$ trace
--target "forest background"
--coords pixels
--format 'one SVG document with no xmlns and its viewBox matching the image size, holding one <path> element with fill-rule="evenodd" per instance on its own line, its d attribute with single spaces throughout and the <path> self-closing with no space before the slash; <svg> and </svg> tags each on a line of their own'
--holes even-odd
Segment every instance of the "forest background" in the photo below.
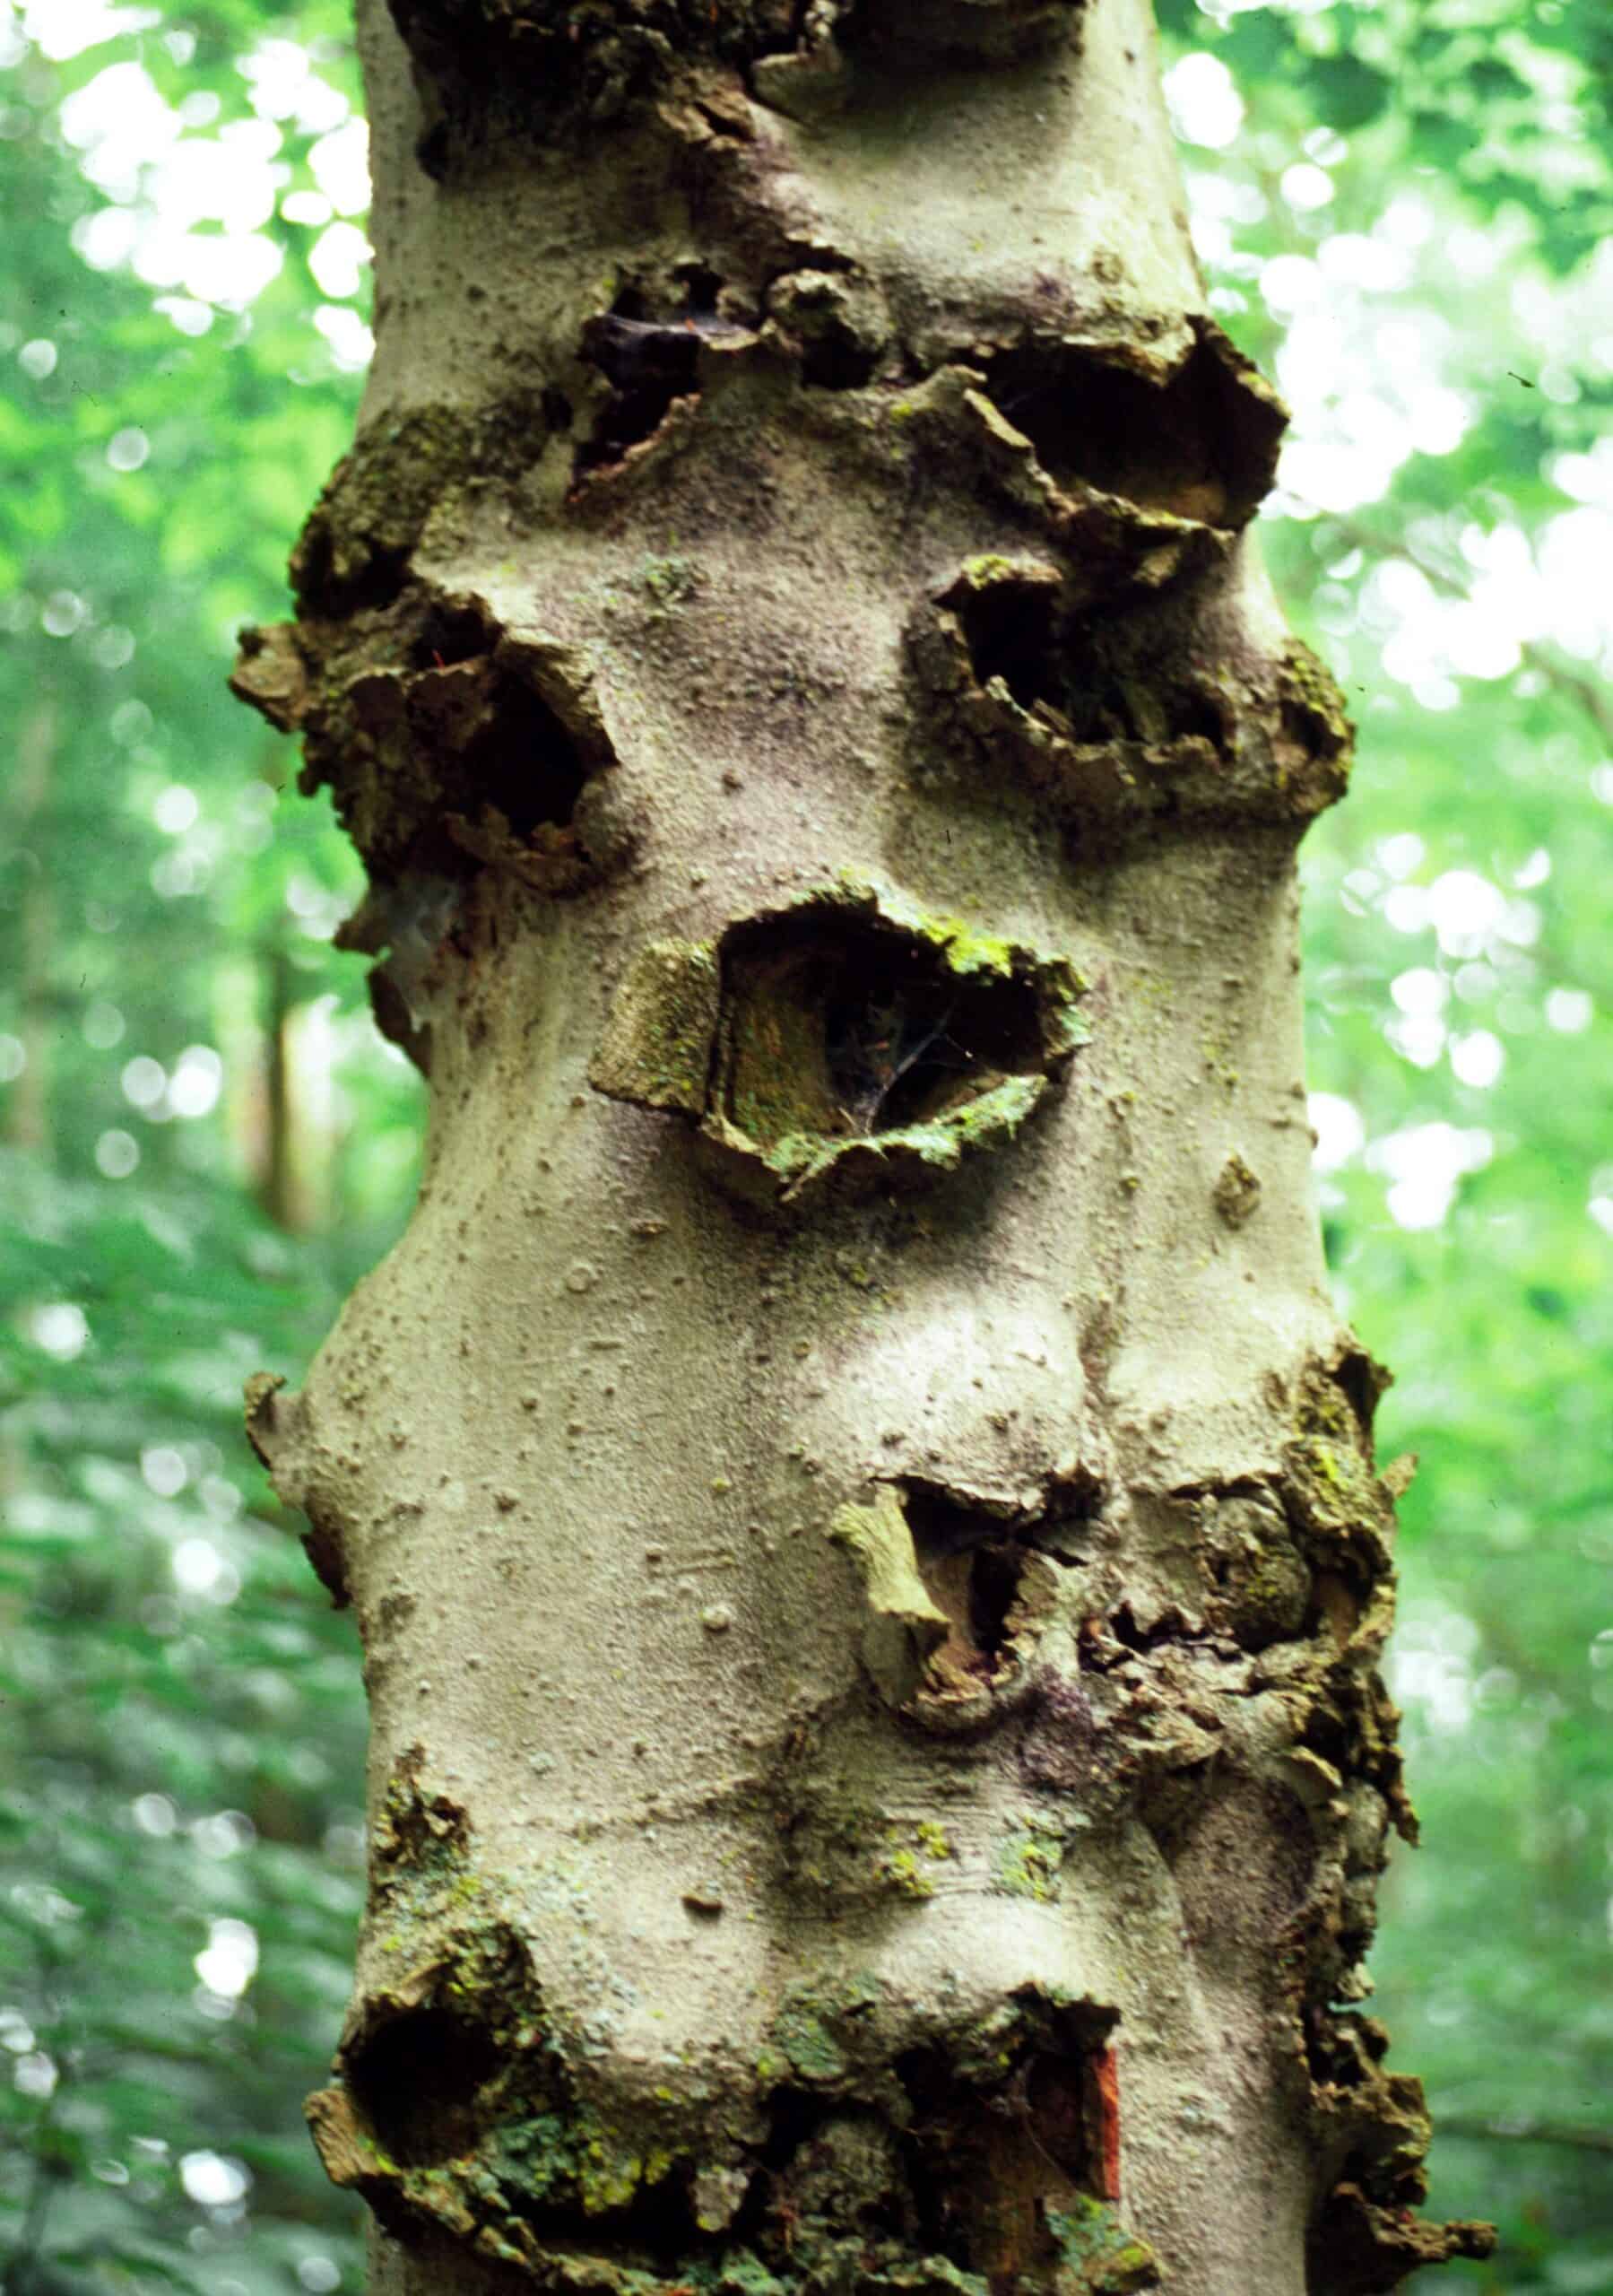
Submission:
<svg viewBox="0 0 1613 2296">
<path fill-rule="evenodd" d="M 224 692 L 237 626 L 281 613 L 289 544 L 351 430 L 368 352 L 365 140 L 349 30 L 340 2 L 0 0 L 0 2285 L 9 2296 L 175 2289 L 229 2296 L 360 2290 L 362 2239 L 351 2202 L 325 2187 L 299 2117 L 336 2038 L 361 1893 L 363 1713 L 355 1634 L 327 1603 L 240 1435 L 240 1381 L 261 1367 L 298 1376 L 346 1291 L 402 1226 L 419 1157 L 418 1083 L 370 1025 L 360 963 L 330 945 L 360 879 L 326 805 L 296 796 L 296 758 Z M 1601 0 L 1164 0 L 1167 84 L 1213 309 L 1283 387 L 1295 419 L 1263 539 L 1288 614 L 1345 683 L 1361 730 L 1355 794 L 1306 843 L 1309 1057 L 1320 1205 L 1340 1306 L 1400 1376 L 1379 1416 L 1383 1453 L 1422 1456 L 1402 1516 L 1403 1605 L 1392 1662 L 1427 1847 L 1392 1869 L 1373 1970 L 1400 2066 L 1427 2076 L 1436 2117 L 1435 2211 L 1499 2220 L 1500 2254 L 1445 2283 L 1493 2296 L 1613 2289 L 1613 1796 L 1606 1752 L 1613 1700 L 1613 21 Z"/>
</svg>

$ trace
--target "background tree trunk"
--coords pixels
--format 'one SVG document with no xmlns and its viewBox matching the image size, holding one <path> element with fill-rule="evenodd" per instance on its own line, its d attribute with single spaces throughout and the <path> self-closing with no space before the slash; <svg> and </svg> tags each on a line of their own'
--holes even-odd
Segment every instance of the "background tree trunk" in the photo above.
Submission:
<svg viewBox="0 0 1613 2296">
<path fill-rule="evenodd" d="M 52 869 L 52 813 L 58 717 L 55 697 L 48 691 L 40 694 L 19 727 L 10 812 L 23 872 L 17 926 L 18 984 L 22 1066 L 8 1099 L 4 1134 L 7 1144 L 43 1159 L 50 1155 L 53 1131 L 50 1076 L 53 1031 L 62 1024 L 52 972 L 56 956 L 56 904 Z"/>
<path fill-rule="evenodd" d="M 1308 1194 L 1291 863 L 1305 822 L 1343 787 L 1348 729 L 1326 674 L 1284 634 L 1244 532 L 1271 478 L 1281 410 L 1204 312 L 1141 0 L 372 0 L 361 9 L 376 183 L 377 350 L 360 434 L 299 545 L 297 624 L 248 637 L 237 688 L 308 742 L 308 786 L 329 781 L 373 883 L 347 942 L 374 955 L 377 1017 L 430 1077 L 427 1175 L 407 1237 L 353 1299 L 299 1397 L 253 1383 L 248 1423 L 336 1596 L 358 1606 L 372 1713 L 370 1907 L 334 2083 L 309 2103 L 324 2161 L 377 2215 L 377 2287 L 414 2296 L 533 2280 L 580 2291 L 1174 2287 L 1215 2296 L 1381 2289 L 1484 2236 L 1417 2223 L 1427 2120 L 1356 1999 L 1388 1829 L 1411 1827 L 1376 1660 L 1388 1623 L 1393 1473 L 1375 1473 L 1369 1430 L 1383 1378 L 1330 1312 Z"/>
</svg>

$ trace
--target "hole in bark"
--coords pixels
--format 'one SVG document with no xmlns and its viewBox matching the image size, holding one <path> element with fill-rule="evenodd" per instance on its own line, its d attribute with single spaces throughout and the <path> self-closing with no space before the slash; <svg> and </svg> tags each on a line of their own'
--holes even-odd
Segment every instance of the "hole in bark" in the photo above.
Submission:
<svg viewBox="0 0 1613 2296">
<path fill-rule="evenodd" d="M 541 826 L 569 824 L 588 772 L 569 734 L 547 703 L 516 678 L 496 680 L 491 703 L 492 724 L 468 748 L 464 763 L 474 795 L 503 814 L 516 838 L 525 839 Z"/>
<path fill-rule="evenodd" d="M 403 857 L 401 875 L 462 879 L 472 864 L 499 857 L 487 846 L 519 850 L 570 826 L 580 793 L 595 768 L 570 731 L 519 667 L 493 659 L 501 629 L 475 605 L 433 602 L 423 611 L 409 649 L 410 670 L 400 682 L 380 683 L 363 728 L 387 744 L 405 734 L 412 772 L 438 792 L 438 805 L 417 831 Z"/>
<path fill-rule="evenodd" d="M 1178 1612 L 1167 1610 L 1151 1627 L 1144 1628 L 1138 1621 L 1130 1604 L 1122 1604 L 1109 1614 L 1106 1623 L 1115 1640 L 1126 1650 L 1141 1656 L 1174 1642 L 1187 1642 L 1199 1639 L 1189 1635 Z"/>
<path fill-rule="evenodd" d="M 716 314 L 719 294 L 724 283 L 722 275 L 707 265 L 697 259 L 674 266 L 673 275 L 681 281 L 684 289 L 688 311 L 693 316 L 709 316 Z"/>
<path fill-rule="evenodd" d="M 1058 2257 L 1046 2212 L 1068 2209 L 1081 2197 L 1109 2199 L 1110 2109 L 1101 2078 L 1114 2013 L 1085 2005 L 1062 2013 L 1055 2029 L 1010 2037 L 1006 2051 L 993 2051 L 993 2077 L 984 2081 L 964 2079 L 941 2049 L 930 2046 L 902 2056 L 895 2068 L 913 2109 L 903 2147 L 921 2240 L 971 2272 L 984 2274 L 993 2290 L 1040 2284 Z"/>
<path fill-rule="evenodd" d="M 1174 667 L 1158 604 L 1124 613 L 1075 610 L 1058 570 L 1044 561 L 984 556 L 967 560 L 934 601 L 941 615 L 941 658 L 965 657 L 973 683 L 988 700 L 1012 704 L 1036 720 L 1036 735 L 1084 747 L 1131 744 L 1165 746 L 1191 741 L 1205 744 L 1218 758 L 1228 754 L 1236 732 L 1229 705 L 1192 664 Z M 943 679 L 937 691 L 944 705 L 954 688 Z"/>
<path fill-rule="evenodd" d="M 1319 1701 L 1310 1709 L 1298 1741 L 1306 1749 L 1339 1769 L 1348 1766 L 1351 1752 L 1350 1734 L 1344 1717 Z"/>
<path fill-rule="evenodd" d="M 1013 1074 L 1045 1072 L 1038 997 L 1028 979 L 960 974 L 949 967 L 939 948 L 916 935 L 853 915 L 819 914 L 774 918 L 735 931 L 724 951 L 724 1113 L 764 1149 L 796 1134 L 866 1138 L 929 1121 Z"/>
<path fill-rule="evenodd" d="M 1391 1381 L 1391 1376 L 1362 1348 L 1350 1348 L 1342 1355 L 1332 1375 L 1352 1407 L 1364 1436 L 1370 1439 L 1378 1402 Z"/>
<path fill-rule="evenodd" d="M 447 668 L 488 654 L 494 636 L 475 609 L 435 605 L 429 608 L 410 652 L 415 669 Z"/>
<path fill-rule="evenodd" d="M 794 2087 L 782 2086 L 771 2092 L 767 2100 L 771 2120 L 768 2134 L 759 2155 L 761 2165 L 773 2172 L 784 2167 L 820 2126 L 828 2109 L 822 2098 Z M 766 2195 L 759 2188 L 748 2205 L 748 2212 L 761 2206 Z"/>
<path fill-rule="evenodd" d="M 783 1205 L 935 1180 L 979 1153 L 1005 1146 L 1049 1098 L 1049 1087 L 1088 1034 L 1076 1007 L 1086 986 L 1067 961 L 882 898 L 875 887 L 847 875 L 785 909 L 733 921 L 715 942 L 657 941 L 641 948 L 618 984 L 605 1030 L 588 1070 L 592 1086 L 613 1099 L 678 1112 L 695 1125 L 700 1152 L 715 1177 L 752 1202 Z"/>
<path fill-rule="evenodd" d="M 569 430 L 574 418 L 574 410 L 569 397 L 556 387 L 549 386 L 541 393 L 541 407 L 544 421 L 551 433 L 563 433 Z"/>
<path fill-rule="evenodd" d="M 1018 1599 L 1027 1549 L 1011 1526 L 923 1487 L 908 1489 L 904 1503 L 920 1574 L 932 1598 L 950 1622 L 950 1631 L 936 1657 L 944 1668 L 988 1679 L 999 1672 L 1008 1654 L 1009 1620 Z"/>
<path fill-rule="evenodd" d="M 1026 2073 L 1026 2100 L 1037 2142 L 1078 2187 L 1094 2176 L 1098 2113 L 1090 2064 L 1069 2057 L 1045 2054 L 1031 2058 Z"/>
<path fill-rule="evenodd" d="M 686 323 L 658 324 L 613 314 L 588 320 L 584 334 L 584 352 L 612 386 L 592 437 L 577 449 L 576 474 L 620 461 L 631 447 L 651 437 L 660 427 L 676 399 L 695 394 L 700 335 L 692 319 Z"/>
<path fill-rule="evenodd" d="M 473 2149 L 480 2133 L 476 2109 L 481 2092 L 499 2070 L 499 2052 L 486 2031 L 468 2020 L 437 2008 L 426 2008 L 395 2018 L 367 2039 L 347 2065 L 346 2079 L 354 2100 L 372 2126 L 383 2148 L 405 2167 L 431 2167 Z"/>
<path fill-rule="evenodd" d="M 361 570 L 339 580 L 335 576 L 334 538 L 326 519 L 317 510 L 296 547 L 292 567 L 293 584 L 299 600 L 333 617 L 386 610 L 400 598 L 406 585 L 411 552 L 409 548 L 391 548 L 371 543 Z"/>
<path fill-rule="evenodd" d="M 568 827 L 590 770 L 554 711 L 516 676 L 490 669 L 477 711 L 477 724 L 467 735 L 456 722 L 458 696 L 434 690 L 435 681 L 421 680 L 410 694 L 409 714 L 417 755 L 429 760 L 442 794 L 443 816 L 424 830 L 408 857 L 411 870 L 464 876 L 468 862 L 492 857 L 480 848 L 489 839 L 520 848 L 542 831 Z"/>
<path fill-rule="evenodd" d="M 1244 382 L 1210 339 L 1205 338 L 1164 385 L 1076 347 L 1032 342 L 1001 352 L 987 364 L 989 392 L 1006 417 L 1029 439 L 1038 461 L 1057 485 L 1081 483 L 1148 509 L 1222 527 L 1245 523 L 1269 488 L 1283 419 L 1279 408 Z"/>
<path fill-rule="evenodd" d="M 1080 1527 L 1090 1521 L 1101 1500 L 1095 1488 L 1057 1492 L 1052 1508 L 1036 1519 L 1008 1518 L 921 1481 L 903 1485 L 903 1505 L 921 1578 L 931 1598 L 950 1622 L 949 1636 L 931 1661 L 941 1682 L 994 1682 L 1017 1663 L 1016 1641 L 1038 1614 L 1032 1589 L 1038 1559 L 1066 1565 L 1079 1559 Z"/>
<path fill-rule="evenodd" d="M 981 582 L 960 581 L 948 597 L 963 628 L 975 678 L 982 687 L 999 676 L 1020 707 L 1028 709 L 1037 700 L 1050 697 L 1056 681 L 1053 660 L 1057 590 L 1045 579 L 1017 578 L 1006 569 L 1002 578 Z"/>
<path fill-rule="evenodd" d="M 878 351 L 859 343 L 850 331 L 829 328 L 803 345 L 801 371 L 803 381 L 810 386 L 834 390 L 848 390 L 864 387 L 872 379 L 878 363 Z"/>
<path fill-rule="evenodd" d="M 773 2123 L 761 2157 L 766 2174 L 758 2179 L 730 2235 L 755 2244 L 776 2270 L 791 2271 L 797 2232 L 803 2223 L 841 2238 L 852 2233 L 866 2239 L 901 2239 L 911 2230 L 914 2213 L 898 2137 L 880 2117 L 793 2089 L 776 2091 L 768 2100 Z"/>
<path fill-rule="evenodd" d="M 573 476 L 620 462 L 632 447 L 652 437 L 660 429 L 677 400 L 698 396 L 700 352 L 704 343 L 745 338 L 747 327 L 723 310 L 723 277 L 704 262 L 694 260 L 677 266 L 672 274 L 682 291 L 682 306 L 671 315 L 658 314 L 644 291 L 633 284 L 620 291 L 609 312 L 589 317 L 583 327 L 582 355 L 603 374 L 611 388 L 590 437 L 577 447 Z"/>
<path fill-rule="evenodd" d="M 979 1650 L 993 1665 L 1002 1658 L 1008 1638 L 1008 1620 L 1019 1596 L 1024 1550 L 1012 1542 L 1002 1545 L 983 1545 L 974 1555 L 968 1589 L 968 1628 Z"/>
</svg>

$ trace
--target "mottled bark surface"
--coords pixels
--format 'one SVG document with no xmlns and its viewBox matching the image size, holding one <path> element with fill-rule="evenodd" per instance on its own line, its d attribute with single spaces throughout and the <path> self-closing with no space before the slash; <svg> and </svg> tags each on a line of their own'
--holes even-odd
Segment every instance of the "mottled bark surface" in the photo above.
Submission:
<svg viewBox="0 0 1613 2296">
<path fill-rule="evenodd" d="M 430 1079 L 428 1173 L 408 1235 L 352 1300 L 299 1396 L 255 1382 L 248 1420 L 333 1593 L 358 1608 L 372 1710 L 371 1900 L 334 2080 L 309 2106 L 325 2165 L 376 2212 L 378 2286 L 400 2295 L 527 2284 L 609 2292 L 1175 2288 L 1205 2296 L 1379 2290 L 1481 2236 L 1416 2222 L 1427 2122 L 1356 2000 L 1387 1833 L 1411 1825 L 1376 1663 L 1389 1619 L 1393 1482 L 1371 1457 L 1379 1373 L 1330 1312 L 1307 1188 L 1292 861 L 1301 831 L 1344 785 L 1348 730 L 1327 676 L 1285 633 L 1243 534 L 1271 478 L 1281 410 L 1209 317 L 1189 250 L 1144 1 L 371 0 L 362 12 L 377 180 L 377 352 L 359 437 L 299 545 L 297 623 L 248 639 L 238 686 L 306 743 L 371 872 L 349 944 L 374 956 L 377 1016 Z"/>
</svg>

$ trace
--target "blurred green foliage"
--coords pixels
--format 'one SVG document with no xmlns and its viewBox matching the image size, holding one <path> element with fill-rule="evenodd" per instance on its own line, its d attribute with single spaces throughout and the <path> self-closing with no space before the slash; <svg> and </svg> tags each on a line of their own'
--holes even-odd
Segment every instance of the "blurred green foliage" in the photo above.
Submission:
<svg viewBox="0 0 1613 2296">
<path fill-rule="evenodd" d="M 344 11 L 236 4 L 165 12 L 41 7 L 0 18 L 0 193 L 10 224 L 0 309 L 0 701 L 9 762 L 0 794 L 0 2280 L 10 2296 L 172 2285 L 233 2296 L 360 2284 L 360 2214 L 326 2185 L 301 2126 L 300 2100 L 327 2058 L 343 2011 L 361 1890 L 362 1703 L 351 1622 L 332 1613 L 240 1436 L 240 1380 L 262 1366 L 296 1372 L 403 1214 L 417 1152 L 414 1082 L 374 1039 L 360 970 L 327 945 L 360 873 L 325 813 L 283 789 L 295 761 L 223 690 L 237 622 L 280 611 L 289 543 L 351 428 L 359 387 L 315 322 L 323 300 L 308 265 L 324 226 L 284 220 L 299 191 L 320 213 L 316 152 L 358 96 Z M 281 265 L 247 310 L 215 309 L 186 291 L 186 248 L 163 245 L 155 164 L 166 114 L 170 146 L 212 145 L 226 213 L 242 196 L 231 132 L 270 185 L 253 225 Z M 238 65 L 267 39 L 295 40 L 314 63 L 297 111 L 263 126 Z M 93 222 L 109 209 L 152 234 L 136 274 Z M 126 78 L 96 111 L 71 102 L 110 67 L 139 65 L 152 97 Z M 228 220 L 201 213 L 190 235 L 220 239 Z"/>
<path fill-rule="evenodd" d="M 324 2183 L 299 2122 L 338 2028 L 361 1888 L 362 1711 L 354 1636 L 325 1601 L 238 1432 L 242 1376 L 299 1368 L 405 1213 L 417 1153 L 414 1082 L 370 1030 L 358 965 L 328 947 L 358 874 L 325 811 L 285 789 L 294 764 L 222 691 L 237 622 L 276 617 L 295 527 L 351 430 L 364 348 L 348 182 L 357 79 L 340 0 L 110 8 L 95 0 L 15 0 L 0 15 L 0 189 L 11 223 L 0 308 L 0 700 L 11 763 L 0 797 L 0 2280 L 8 2296 L 74 2296 L 163 2285 L 226 2296 L 360 2286 L 356 2216 Z M 1446 2283 L 1506 2296 L 1613 2288 L 1609 1717 L 1613 1709 L 1613 1479 L 1605 1432 L 1613 1367 L 1613 932 L 1601 895 L 1612 859 L 1613 266 L 1600 251 L 1613 222 L 1613 21 L 1598 0 L 1383 0 L 1370 5 L 1162 0 L 1171 88 L 1211 296 L 1229 329 L 1281 378 L 1297 420 L 1266 544 L 1286 609 L 1340 674 L 1362 726 L 1356 794 L 1307 846 L 1311 1063 L 1324 1229 L 1344 1307 L 1401 1375 L 1381 1413 L 1383 1448 L 1424 1459 L 1403 1513 L 1403 1619 L 1394 1664 L 1427 1847 L 1392 1871 L 1375 1968 L 1400 2063 L 1426 2074 L 1439 2116 L 1434 2205 L 1501 2221 L 1502 2252 Z"/>
</svg>

